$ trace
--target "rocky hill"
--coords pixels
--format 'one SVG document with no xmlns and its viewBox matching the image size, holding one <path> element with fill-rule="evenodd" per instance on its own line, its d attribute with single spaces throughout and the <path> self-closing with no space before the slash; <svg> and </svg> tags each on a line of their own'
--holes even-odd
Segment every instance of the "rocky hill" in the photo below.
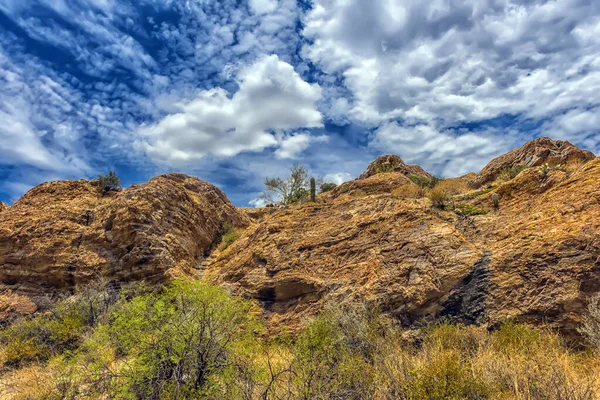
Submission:
<svg viewBox="0 0 600 400">
<path fill-rule="evenodd" d="M 164 175 L 119 192 L 103 195 L 91 181 L 49 182 L 34 188 L 0 216 L 0 318 L 36 311 L 49 296 L 100 276 L 119 281 L 137 279 L 160 281 L 174 274 L 198 275 L 259 302 L 272 329 L 294 329 L 330 301 L 356 297 L 374 302 L 407 325 L 424 318 L 448 317 L 462 322 L 493 326 L 506 318 L 535 323 L 548 323 L 568 334 L 575 334 L 587 296 L 600 291 L 600 158 L 563 141 L 540 138 L 493 160 L 481 172 L 439 183 L 460 188 L 449 193 L 445 206 L 433 205 L 419 176 L 434 181 L 433 176 L 419 167 L 406 165 L 398 156 L 379 157 L 360 177 L 318 197 L 316 204 L 310 202 L 281 209 L 271 208 L 249 212 L 233 207 L 222 192 L 206 182 L 180 174 Z M 223 250 L 215 249 L 227 224 L 240 227 L 240 238 Z M 499 209 L 495 210 L 492 195 L 499 197 Z"/>
<path fill-rule="evenodd" d="M 248 222 L 246 216 L 232 205 L 221 190 L 199 179 L 180 174 L 170 174 L 157 177 L 144 184 L 134 185 L 122 191 L 101 192 L 96 183 L 84 180 L 48 182 L 33 188 L 6 211 L 0 214 L 0 318 L 6 319 L 16 315 L 36 311 L 57 294 L 100 277 L 117 282 L 132 280 L 160 281 L 177 274 L 194 274 L 198 261 L 206 257 L 219 242 L 226 225 L 246 226 Z"/>
</svg>

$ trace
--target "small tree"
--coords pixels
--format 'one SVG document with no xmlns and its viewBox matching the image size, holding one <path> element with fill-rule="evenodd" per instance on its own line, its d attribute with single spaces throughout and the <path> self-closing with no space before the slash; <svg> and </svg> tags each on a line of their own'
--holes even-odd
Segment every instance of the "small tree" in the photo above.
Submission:
<svg viewBox="0 0 600 400">
<path fill-rule="evenodd" d="M 320 193 L 322 193 L 330 191 L 336 188 L 337 186 L 337 184 L 328 182 L 325 182 L 321 184 L 319 190 L 320 188 Z"/>
<path fill-rule="evenodd" d="M 99 188 L 106 192 L 111 190 L 120 189 L 120 179 L 117 175 L 115 171 L 110 170 L 107 175 L 98 175 Z"/>
<path fill-rule="evenodd" d="M 276 178 L 266 178 L 265 181 L 266 192 L 264 195 L 266 202 L 273 202 L 273 200 L 278 200 L 285 204 L 291 204 L 296 202 L 307 196 L 308 192 L 307 188 L 309 184 L 308 169 L 296 161 L 290 169 L 290 174 L 286 179 Z"/>
<path fill-rule="evenodd" d="M 311 177 L 310 180 L 310 197 L 312 202 L 315 202 L 316 200 L 316 182 L 314 177 Z"/>
</svg>

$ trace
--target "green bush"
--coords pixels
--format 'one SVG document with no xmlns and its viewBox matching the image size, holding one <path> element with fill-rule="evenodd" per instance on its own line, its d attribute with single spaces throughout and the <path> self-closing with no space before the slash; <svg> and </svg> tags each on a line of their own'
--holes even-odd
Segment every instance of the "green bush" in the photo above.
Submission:
<svg viewBox="0 0 600 400">
<path fill-rule="evenodd" d="M 30 317 L 22 318 L 9 325 L 0 331 L 0 342 L 4 347 L 4 361 L 6 366 L 18 367 L 33 361 L 39 361 L 43 362 L 63 352 L 76 349 L 83 342 L 86 332 L 97 323 L 101 316 L 106 314 L 108 310 L 116 301 L 115 293 L 111 291 L 102 279 L 97 282 L 77 290 L 75 295 L 57 302 L 50 310 L 44 313 L 38 313 Z"/>
<path fill-rule="evenodd" d="M 488 214 L 489 211 L 478 207 L 476 206 L 465 203 L 462 203 L 455 206 L 455 212 L 458 214 L 468 216 L 483 215 Z"/>
<path fill-rule="evenodd" d="M 105 175 L 98 175 L 98 185 L 101 190 L 106 192 L 111 190 L 115 190 L 120 188 L 120 179 L 117 175 L 116 172 L 111 170 Z"/>
<path fill-rule="evenodd" d="M 115 398 L 149 399 L 193 398 L 214 396 L 224 389 L 224 384 L 236 366 L 236 357 L 242 357 L 256 342 L 255 334 L 260 331 L 261 325 L 251 311 L 251 304 L 244 300 L 231 298 L 224 289 L 193 280 L 176 280 L 160 294 L 138 296 L 123 304 L 111 314 L 109 322 L 97 329 L 81 351 L 88 361 L 88 369 L 97 380 L 93 384 L 108 387 Z M 112 359 L 107 363 L 102 363 L 102 350 L 106 348 L 113 348 L 128 364 L 114 376 Z"/>
<path fill-rule="evenodd" d="M 407 176 L 412 182 L 416 184 L 422 188 L 432 188 L 438 183 L 439 179 L 434 177 L 435 178 L 430 179 L 429 177 L 423 175 L 411 174 L 407 175 Z"/>
<path fill-rule="evenodd" d="M 232 244 L 239 238 L 239 235 L 235 227 L 229 224 L 225 224 L 225 233 L 222 237 L 222 240 L 219 246 L 219 250 L 223 251 L 224 250 L 226 249 Z"/>
<path fill-rule="evenodd" d="M 503 181 L 507 181 L 513 179 L 521 173 L 527 167 L 524 165 L 517 165 L 512 167 L 506 168 L 504 169 L 499 172 L 498 177 Z"/>
<path fill-rule="evenodd" d="M 320 185 L 320 193 L 324 193 L 332 190 L 336 188 L 337 186 L 337 184 L 329 182 L 325 182 Z"/>
</svg>

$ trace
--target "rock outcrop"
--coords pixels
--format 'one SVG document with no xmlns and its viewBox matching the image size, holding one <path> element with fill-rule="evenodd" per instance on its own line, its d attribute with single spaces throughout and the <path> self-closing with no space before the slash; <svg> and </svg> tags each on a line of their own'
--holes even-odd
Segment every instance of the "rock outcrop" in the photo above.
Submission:
<svg viewBox="0 0 600 400">
<path fill-rule="evenodd" d="M 546 137 L 542 137 L 531 141 L 522 146 L 494 159 L 484 167 L 480 173 L 470 182 L 473 187 L 479 187 L 494 180 L 503 170 L 520 166 L 527 168 L 541 165 L 547 163 L 553 166 L 584 163 L 591 160 L 595 157 L 592 152 L 583 150 L 573 145 L 567 141 L 555 140 Z"/>
<path fill-rule="evenodd" d="M 396 155 L 385 155 L 379 157 L 368 166 L 367 170 L 360 175 L 357 179 L 365 179 L 380 173 L 393 173 L 391 172 L 400 173 L 406 175 L 418 175 L 425 176 L 430 179 L 434 177 L 418 165 L 407 165 L 401 158 Z"/>
<path fill-rule="evenodd" d="M 7 205 L 1 201 L 0 202 L 0 213 L 8 209 L 8 205 Z"/>
<path fill-rule="evenodd" d="M 271 327 L 295 327 L 301 324 L 304 316 L 313 314 L 327 302 L 356 297 L 373 301 L 408 325 L 421 318 L 449 317 L 462 322 L 493 326 L 509 318 L 527 322 L 550 324 L 570 336 L 575 336 L 587 298 L 600 290 L 600 157 L 570 172 L 554 168 L 543 177 L 538 167 L 527 169 L 492 192 L 478 191 L 465 196 L 456 196 L 455 203 L 465 203 L 488 211 L 486 215 L 468 216 L 460 215 L 451 210 L 437 210 L 428 199 L 405 199 L 394 194 L 396 188 L 412 184 L 402 173 L 380 173 L 345 183 L 315 204 L 308 204 L 264 215 L 263 220 L 252 225 L 240 239 L 205 267 L 204 274 L 208 278 L 262 303 Z M 562 164 L 590 158 L 588 153 L 563 143 L 564 157 L 556 160 Z M 534 151 L 533 165 L 553 160 Z M 494 192 L 500 194 L 500 210 L 495 213 L 491 197 Z M 511 160 L 520 162 L 529 158 L 512 152 Z M 538 140 L 521 149 L 537 149 L 542 141 Z"/>
<path fill-rule="evenodd" d="M 219 243 L 226 224 L 246 226 L 249 219 L 231 204 L 222 191 L 209 183 L 181 174 L 174 173 L 157 177 L 144 184 L 134 185 L 124 190 L 101 193 L 95 183 L 86 180 L 49 182 L 33 188 L 0 217 L 0 317 L 41 306 L 52 295 L 102 276 L 114 281 L 142 280 L 157 282 L 173 275 L 194 273 L 199 262 Z M 25 298 L 36 304 L 24 306 Z"/>
<path fill-rule="evenodd" d="M 492 327 L 509 318 L 520 321 L 549 324 L 574 338 L 588 297 L 600 291 L 600 159 L 570 144 L 544 138 L 535 140 L 492 161 L 477 176 L 471 174 L 445 182 L 451 186 L 466 188 L 465 181 L 477 181 L 480 189 L 454 196 L 444 211 L 434 207 L 407 175 L 432 176 L 419 167 L 406 165 L 396 156 L 379 157 L 360 177 L 318 197 L 317 202 L 259 210 L 237 210 L 219 189 L 198 179 L 179 174 L 164 175 L 122 191 L 101 194 L 93 183 L 86 181 L 51 182 L 36 187 L 0 215 L 0 320 L 33 312 L 44 305 L 44 295 L 71 289 L 100 275 L 119 281 L 142 279 L 157 283 L 175 274 L 200 275 L 262 305 L 270 330 L 294 329 L 329 302 L 357 298 L 376 303 L 407 326 L 421 319 L 447 318 Z M 215 250 L 227 223 L 243 228 L 238 239 L 224 250 Z M 526 167 L 515 178 L 495 179 L 502 170 L 517 166 Z M 478 210 L 475 216 L 453 211 L 453 204 L 457 210 Z M 499 210 L 494 209 L 491 195 L 499 196 Z M 544 164 L 565 166 L 569 168 L 542 168 Z"/>
</svg>

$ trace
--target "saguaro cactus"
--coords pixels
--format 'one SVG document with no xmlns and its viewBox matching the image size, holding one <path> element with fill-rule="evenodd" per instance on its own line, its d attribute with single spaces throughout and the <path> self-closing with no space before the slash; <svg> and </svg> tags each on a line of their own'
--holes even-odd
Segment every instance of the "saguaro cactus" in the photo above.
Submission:
<svg viewBox="0 0 600 400">
<path fill-rule="evenodd" d="M 493 202 L 494 208 L 496 210 L 500 209 L 499 208 L 499 198 L 497 193 L 493 193 L 491 197 Z"/>
<path fill-rule="evenodd" d="M 316 200 L 316 182 L 314 178 L 314 177 L 310 179 L 310 198 L 312 202 L 315 202 Z"/>
</svg>

